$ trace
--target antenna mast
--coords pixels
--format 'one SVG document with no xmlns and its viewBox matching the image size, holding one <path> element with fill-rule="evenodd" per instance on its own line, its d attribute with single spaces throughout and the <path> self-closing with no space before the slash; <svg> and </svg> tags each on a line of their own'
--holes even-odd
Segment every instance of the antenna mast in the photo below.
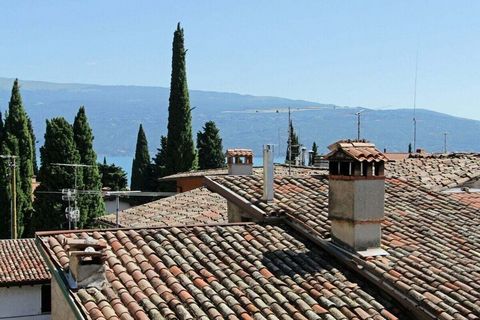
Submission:
<svg viewBox="0 0 480 320">
<path fill-rule="evenodd" d="M 289 175 L 291 175 L 291 161 L 292 153 L 291 146 L 292 140 L 291 142 L 291 137 L 292 131 L 291 133 L 292 128 L 291 123 L 291 115 L 290 106 L 288 109 L 288 150 L 289 156 L 288 163 Z"/>
<path fill-rule="evenodd" d="M 416 139 L 417 129 L 416 124 L 417 126 L 416 119 L 416 105 L 417 87 L 417 83 L 418 63 L 418 48 L 416 54 L 415 72 L 414 89 L 413 114 L 413 152 L 416 152 Z"/>
</svg>

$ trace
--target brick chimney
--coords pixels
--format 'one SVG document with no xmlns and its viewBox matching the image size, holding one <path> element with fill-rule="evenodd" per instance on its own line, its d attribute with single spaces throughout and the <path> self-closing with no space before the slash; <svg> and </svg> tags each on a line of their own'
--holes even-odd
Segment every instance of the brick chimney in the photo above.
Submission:
<svg viewBox="0 0 480 320">
<path fill-rule="evenodd" d="M 105 273 L 105 256 L 103 252 L 106 247 L 106 243 L 91 238 L 85 239 L 67 239 L 66 243 L 69 247 L 69 280 L 70 286 L 74 289 L 94 287 L 99 289 L 103 288 L 106 282 Z"/>
<path fill-rule="evenodd" d="M 333 242 L 356 252 L 373 252 L 381 246 L 381 224 L 384 218 L 384 207 L 385 187 L 384 164 L 388 159 L 381 152 L 376 149 L 375 145 L 365 140 L 341 140 L 329 146 L 330 152 L 326 157 L 329 161 L 329 211 L 328 216 L 331 222 L 331 236 Z M 384 250 L 376 250 L 377 254 Z"/>
<path fill-rule="evenodd" d="M 271 143 L 263 146 L 263 193 L 262 200 L 269 202 L 273 201 L 274 197 L 274 186 L 273 188 L 274 180 L 274 165 L 273 161 L 274 153 L 274 147 Z"/>
<path fill-rule="evenodd" d="M 227 157 L 228 173 L 230 175 L 252 175 L 253 171 L 253 153 L 251 149 L 227 149 L 226 156 Z"/>
</svg>

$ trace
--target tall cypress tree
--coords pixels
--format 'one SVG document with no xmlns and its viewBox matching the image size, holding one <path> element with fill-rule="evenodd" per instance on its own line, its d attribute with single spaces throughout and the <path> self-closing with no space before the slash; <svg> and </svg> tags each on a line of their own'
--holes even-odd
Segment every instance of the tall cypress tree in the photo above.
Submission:
<svg viewBox="0 0 480 320">
<path fill-rule="evenodd" d="M 197 134 L 198 161 L 199 169 L 207 169 L 220 168 L 225 166 L 225 157 L 223 152 L 222 141 L 218 129 L 213 121 L 209 121 L 204 124 L 203 131 L 199 131 Z"/>
<path fill-rule="evenodd" d="M 184 46 L 184 33 L 178 22 L 177 28 L 174 34 L 172 54 L 172 67 L 170 91 L 167 144 L 167 154 L 166 169 L 169 174 L 191 170 L 195 167 L 196 155 L 192 136 L 191 117 L 191 112 L 187 82 L 185 57 L 187 51 Z"/>
<path fill-rule="evenodd" d="M 309 163 L 310 166 L 313 166 L 315 161 L 315 158 L 318 154 L 318 148 L 316 142 L 313 142 L 312 147 L 312 153 Z"/>
<path fill-rule="evenodd" d="M 145 133 L 141 124 L 140 124 L 138 133 L 137 137 L 136 150 L 132 165 L 131 186 L 131 190 L 135 190 L 148 191 L 149 187 L 148 182 L 151 171 L 150 157 L 148 149 L 148 144 L 147 139 Z"/>
<path fill-rule="evenodd" d="M 156 178 L 160 178 L 166 175 L 167 150 L 167 137 L 162 135 L 160 141 L 160 148 L 157 148 L 157 153 L 153 159 L 154 164 L 155 168 L 155 176 Z"/>
<path fill-rule="evenodd" d="M 18 236 L 22 236 L 23 228 L 23 216 L 29 221 L 32 210 L 32 194 L 33 162 L 34 153 L 31 132 L 29 128 L 29 120 L 23 105 L 18 79 L 16 79 L 13 85 L 8 110 L 8 114 L 5 120 L 4 129 L 5 142 L 12 153 L 18 157 L 17 162 L 19 173 L 18 179 L 19 181 L 19 188 L 16 190 L 17 194 L 17 217 L 22 220 L 18 225 Z"/>
<path fill-rule="evenodd" d="M 29 116 L 27 116 L 27 120 L 28 128 L 32 141 L 32 153 L 33 171 L 34 175 L 37 175 L 38 173 L 38 167 L 37 160 L 36 155 L 37 157 L 36 150 L 36 139 L 33 128 L 32 122 Z"/>
<path fill-rule="evenodd" d="M 77 170 L 77 175 L 72 167 L 68 167 L 53 165 L 55 163 L 61 163 L 78 164 L 80 161 L 80 156 L 75 144 L 72 126 L 63 118 L 60 117 L 47 120 L 44 146 L 40 147 L 41 166 L 39 170 L 38 179 L 40 183 L 35 192 L 35 200 L 34 205 L 35 213 L 33 217 L 33 227 L 35 231 L 42 230 L 63 229 L 68 228 L 68 221 L 65 215 L 65 209 L 67 204 L 58 194 L 42 193 L 45 191 L 58 191 L 67 188 L 72 188 L 76 182 L 78 190 L 83 188 L 83 174 L 81 168 Z M 87 218 L 85 211 L 81 210 L 78 227 L 82 228 Z"/>
<path fill-rule="evenodd" d="M 289 128 L 289 136 L 290 134 L 289 142 L 291 145 L 290 149 L 287 144 L 286 159 L 285 163 L 289 163 L 291 159 L 291 165 L 292 164 L 296 163 L 295 162 L 296 157 L 298 157 L 300 148 L 298 135 L 296 134 L 293 125 L 293 123 L 290 119 Z M 290 157 L 290 151 L 291 149 L 291 158 Z"/>
<path fill-rule="evenodd" d="M 93 141 L 94 137 L 87 118 L 83 105 L 79 110 L 75 118 L 73 126 L 73 131 L 75 144 L 80 156 L 80 163 L 89 166 L 83 168 L 83 185 L 85 190 L 96 190 L 100 192 L 97 194 L 84 194 L 79 198 L 81 206 L 81 209 L 85 210 L 87 217 L 86 225 L 91 225 L 96 218 L 104 214 L 105 210 L 104 203 L 100 194 L 101 188 L 101 179 L 97 162 L 97 157 L 93 147 Z"/>
</svg>

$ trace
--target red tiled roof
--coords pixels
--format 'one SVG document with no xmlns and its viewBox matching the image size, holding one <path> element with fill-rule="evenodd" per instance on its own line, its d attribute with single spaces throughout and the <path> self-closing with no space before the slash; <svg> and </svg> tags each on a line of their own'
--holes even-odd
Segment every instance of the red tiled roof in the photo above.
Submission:
<svg viewBox="0 0 480 320">
<path fill-rule="evenodd" d="M 352 158 L 358 161 L 365 161 L 369 162 L 376 161 L 374 162 L 383 161 L 388 161 L 388 159 L 383 153 L 376 149 L 374 144 L 364 141 L 357 141 L 344 140 L 336 142 L 328 147 L 331 151 L 326 157 L 328 159 L 334 156 L 337 152 L 342 152 L 346 154 Z"/>
<path fill-rule="evenodd" d="M 283 164 L 274 164 L 275 175 L 283 176 L 290 175 L 290 174 L 295 176 L 300 175 L 311 175 L 324 174 L 328 171 L 317 167 L 297 166 L 290 166 Z M 220 169 L 215 169 L 197 170 L 179 173 L 167 176 L 160 178 L 160 180 L 174 180 L 182 178 L 199 177 L 211 176 L 226 175 L 228 174 L 228 168 L 218 168 Z M 258 167 L 253 167 L 253 174 L 261 176 L 263 173 L 263 167 Z"/>
<path fill-rule="evenodd" d="M 43 234 L 40 239 L 44 245 L 45 249 L 61 270 L 69 264 L 63 244 L 65 237 L 91 237 L 105 240 L 107 244 L 106 257 L 108 286 L 101 290 L 93 288 L 69 291 L 90 319 L 192 319 L 296 319 L 300 320 L 329 319 L 397 319 L 394 315 L 398 310 L 390 302 L 357 276 L 346 271 L 330 256 L 285 226 L 264 226 L 255 224 L 176 227 L 157 229 L 80 232 L 76 234 Z"/>
<path fill-rule="evenodd" d="M 35 239 L 16 239 L 14 240 L 0 240 L 0 286 L 14 286 L 38 283 L 48 283 L 50 280 L 50 274 L 42 257 L 35 244 Z"/>
<path fill-rule="evenodd" d="M 430 312 L 443 319 L 476 319 L 480 317 L 480 214 L 479 210 L 454 200 L 448 195 L 429 191 L 399 180 L 391 178 L 386 181 L 385 219 L 382 230 L 382 246 L 390 255 L 370 259 L 359 273 L 364 273 L 367 269 L 374 273 L 382 283 L 389 284 Z M 233 191 L 262 210 L 267 215 L 287 216 L 289 220 L 300 225 L 323 238 L 330 238 L 330 225 L 327 218 L 328 210 L 328 177 L 288 177 L 274 180 L 275 198 L 273 202 L 268 204 L 262 201 L 262 178 L 253 176 L 228 177 L 211 177 L 210 179 Z"/>
<path fill-rule="evenodd" d="M 227 149 L 226 154 L 227 157 L 244 156 L 253 156 L 253 151 L 250 149 Z"/>
<path fill-rule="evenodd" d="M 480 154 L 451 154 L 449 155 L 437 155 L 425 157 L 410 158 L 400 161 L 386 163 L 385 172 L 389 177 L 396 177 L 402 180 L 418 184 L 432 190 L 439 191 L 462 186 L 471 181 L 480 178 Z"/>
<path fill-rule="evenodd" d="M 450 196 L 455 199 L 469 206 L 471 206 L 475 208 L 480 209 L 480 192 L 459 192 L 457 193 L 451 193 Z"/>
<path fill-rule="evenodd" d="M 134 207 L 119 212 L 119 223 L 121 227 L 154 227 L 176 225 L 182 225 L 206 223 L 213 223 L 226 222 L 227 205 L 227 201 L 219 195 L 208 190 L 207 188 L 202 187 L 196 189 Z M 116 214 L 111 214 L 98 218 L 99 223 L 109 226 L 115 226 L 116 218 Z"/>
</svg>

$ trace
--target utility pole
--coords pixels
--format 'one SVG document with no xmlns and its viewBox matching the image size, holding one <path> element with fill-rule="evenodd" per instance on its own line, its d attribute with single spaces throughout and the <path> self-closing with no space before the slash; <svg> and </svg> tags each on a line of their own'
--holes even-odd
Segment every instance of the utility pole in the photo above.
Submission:
<svg viewBox="0 0 480 320">
<path fill-rule="evenodd" d="M 417 87 L 417 83 L 418 63 L 418 48 L 417 50 L 416 57 L 415 72 L 414 91 L 413 111 L 413 152 L 416 152 L 417 129 L 416 114 L 416 107 Z"/>
<path fill-rule="evenodd" d="M 12 190 L 11 203 L 11 238 L 16 240 L 17 236 L 17 213 L 16 206 L 17 208 L 16 201 L 16 160 L 17 156 L 11 155 L 0 155 L 0 158 L 9 160 L 9 165 L 11 173 L 10 175 L 12 180 L 11 183 Z"/>
<path fill-rule="evenodd" d="M 444 153 L 447 154 L 447 134 L 449 133 L 445 132 L 444 133 Z"/>
</svg>

